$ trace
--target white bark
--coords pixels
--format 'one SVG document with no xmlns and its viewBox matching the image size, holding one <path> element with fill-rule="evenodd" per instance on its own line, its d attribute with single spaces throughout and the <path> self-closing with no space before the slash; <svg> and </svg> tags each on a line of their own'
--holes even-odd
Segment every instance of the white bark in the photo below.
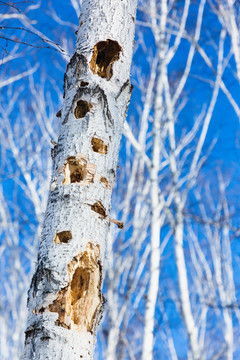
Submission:
<svg viewBox="0 0 240 360">
<path fill-rule="evenodd" d="M 49 196 L 38 257 L 38 264 L 30 287 L 28 304 L 29 312 L 24 355 L 22 359 L 93 359 L 93 354 L 96 328 L 100 320 L 104 301 L 101 291 L 102 275 L 109 222 L 111 192 L 114 182 L 120 141 L 127 107 L 131 91 L 129 76 L 132 54 L 136 7 L 137 1 L 100 0 L 96 3 L 92 0 L 85 0 L 80 17 L 76 50 L 67 68 L 64 81 L 65 99 L 61 113 L 62 125 L 57 143 L 52 152 L 54 164 Z"/>
<path fill-rule="evenodd" d="M 176 212 L 176 224 L 174 230 L 175 254 L 178 277 L 180 296 L 180 302 L 183 316 L 189 340 L 191 357 L 197 360 L 205 357 L 201 352 L 199 341 L 199 330 L 195 321 L 191 305 L 186 264 L 184 253 L 183 240 L 183 234 L 184 224 L 183 211 L 190 188 L 193 186 L 196 177 L 202 165 L 202 161 L 200 157 L 209 126 L 215 104 L 218 96 L 220 81 L 222 74 L 223 47 L 225 36 L 225 30 L 221 34 L 218 58 L 218 69 L 216 81 L 212 97 L 207 114 L 206 114 L 204 122 L 189 171 L 188 177 L 188 183 L 182 197 L 177 189 L 175 196 Z M 176 187 L 179 182 L 175 156 L 172 156 L 172 162 L 170 159 L 170 165 L 174 184 Z M 169 121 L 173 130 L 169 132 L 170 144 L 174 144 L 174 140 L 171 141 L 171 137 L 175 138 L 174 131 L 173 121 Z M 175 151 L 175 147 L 171 145 L 171 151 L 173 155 Z"/>
<path fill-rule="evenodd" d="M 219 174 L 220 191 L 223 204 L 218 204 L 217 218 L 221 218 L 221 211 L 223 206 L 225 221 L 222 231 L 222 240 L 221 238 L 221 234 L 217 226 L 214 232 L 213 237 L 210 242 L 210 246 L 214 269 L 216 282 L 219 295 L 220 304 L 221 304 L 225 327 L 224 331 L 224 335 L 226 346 L 226 360 L 233 360 L 234 342 L 233 324 L 232 315 L 232 310 L 229 305 L 230 304 L 235 302 L 235 293 L 232 270 L 232 258 L 229 235 L 229 216 L 228 205 L 225 196 L 225 186 L 221 174 Z M 224 281 L 224 276 L 227 279 Z"/>
<path fill-rule="evenodd" d="M 163 78 L 165 70 L 165 58 L 166 54 L 165 35 L 165 31 L 167 16 L 167 4 L 166 0 L 160 1 L 161 13 L 160 23 L 158 29 L 156 19 L 157 9 L 156 0 L 151 0 L 150 7 L 152 17 L 153 29 L 158 49 L 158 60 L 159 60 L 156 96 L 154 107 L 153 138 L 152 157 L 152 163 L 150 171 L 150 187 L 151 209 L 151 243 L 150 266 L 150 278 L 146 306 L 144 324 L 144 332 L 142 354 L 142 360 L 148 359 L 151 360 L 153 356 L 154 340 L 154 329 L 155 309 L 157 298 L 159 285 L 160 263 L 160 238 L 161 222 L 159 206 L 159 192 L 158 177 L 161 148 L 161 137 L 160 133 L 163 116 Z M 163 203 L 161 203 L 160 207 L 163 208 Z"/>
<path fill-rule="evenodd" d="M 238 81 L 240 81 L 240 41 L 239 22 L 238 5 L 236 1 L 230 0 L 220 0 L 218 4 L 210 3 L 212 8 L 216 13 L 219 21 L 224 29 L 226 29 L 231 39 L 232 53 L 234 57 L 236 66 L 236 73 Z"/>
</svg>

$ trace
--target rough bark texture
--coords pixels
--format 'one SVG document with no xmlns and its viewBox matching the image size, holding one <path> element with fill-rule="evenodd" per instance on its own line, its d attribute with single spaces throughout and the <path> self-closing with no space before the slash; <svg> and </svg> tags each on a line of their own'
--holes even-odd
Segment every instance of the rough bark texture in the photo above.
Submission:
<svg viewBox="0 0 240 360">
<path fill-rule="evenodd" d="M 106 242 L 110 221 L 109 215 L 111 203 L 111 194 L 115 179 L 119 148 L 122 130 L 131 93 L 131 86 L 129 77 L 132 54 L 137 0 L 84 0 L 80 18 L 76 50 L 67 68 L 64 80 L 64 100 L 63 109 L 58 114 L 62 121 L 58 142 L 52 151 L 53 171 L 47 208 L 38 255 L 38 262 L 29 292 L 28 304 L 29 314 L 23 359 L 69 359 L 92 359 L 93 355 L 96 329 L 103 310 L 104 298 L 101 292 L 102 276 L 102 269 L 104 262 Z"/>
</svg>

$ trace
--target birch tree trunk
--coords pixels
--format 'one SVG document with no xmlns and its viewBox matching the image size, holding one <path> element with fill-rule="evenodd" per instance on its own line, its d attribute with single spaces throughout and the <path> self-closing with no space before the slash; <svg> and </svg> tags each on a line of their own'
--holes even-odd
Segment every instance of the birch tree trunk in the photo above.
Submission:
<svg viewBox="0 0 240 360">
<path fill-rule="evenodd" d="M 161 221 L 160 214 L 164 203 L 159 198 L 159 183 L 158 179 L 161 149 L 162 148 L 160 133 L 162 123 L 164 107 L 163 102 L 163 79 L 166 63 L 165 65 L 166 47 L 165 34 L 167 15 L 167 2 L 163 0 L 160 1 L 161 16 L 160 19 L 159 28 L 156 20 L 157 10 L 157 2 L 153 0 L 150 3 L 153 30 L 159 54 L 158 75 L 156 89 L 156 96 L 154 106 L 153 135 L 152 158 L 152 163 L 150 173 L 150 179 L 151 187 L 150 191 L 151 205 L 151 244 L 150 267 L 150 277 L 144 321 L 144 331 L 142 353 L 142 360 L 147 359 L 151 360 L 153 358 L 154 338 L 154 328 L 155 310 L 159 286 L 160 264 L 160 243 Z"/>
<path fill-rule="evenodd" d="M 137 0 L 84 0 L 79 22 L 76 50 L 67 68 L 64 80 L 64 98 L 63 109 L 57 114 L 61 117 L 62 123 L 58 140 L 52 152 L 53 162 L 53 171 L 47 208 L 38 255 L 38 261 L 29 292 L 28 305 L 29 312 L 23 359 L 92 359 L 93 355 L 96 329 L 100 321 L 104 302 L 104 298 L 101 292 L 102 278 L 102 270 L 104 263 L 106 243 L 110 220 L 109 214 L 111 203 L 111 193 L 115 178 L 120 141 L 127 108 L 130 99 L 131 87 L 129 77 L 132 54 Z"/>
</svg>

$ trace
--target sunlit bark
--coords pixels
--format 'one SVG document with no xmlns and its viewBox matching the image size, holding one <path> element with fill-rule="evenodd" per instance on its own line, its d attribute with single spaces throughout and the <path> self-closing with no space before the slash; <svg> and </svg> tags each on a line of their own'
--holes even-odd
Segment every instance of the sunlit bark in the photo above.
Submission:
<svg viewBox="0 0 240 360">
<path fill-rule="evenodd" d="M 46 359 L 50 357 L 57 359 L 92 359 L 93 355 L 95 335 L 103 310 L 104 298 L 101 293 L 102 279 L 102 269 L 104 265 L 107 235 L 110 221 L 111 193 L 115 178 L 119 146 L 128 104 L 130 99 L 131 87 L 129 76 L 132 54 L 137 1 L 100 0 L 96 2 L 91 0 L 86 0 L 83 5 L 79 21 L 78 37 L 75 52 L 67 68 L 64 81 L 64 99 L 63 108 L 60 113 L 62 124 L 58 140 L 52 152 L 54 164 L 48 202 L 38 256 L 38 264 L 30 286 L 28 304 L 29 313 L 26 335 L 24 359 Z M 121 228 L 121 223 L 114 221 Z"/>
</svg>

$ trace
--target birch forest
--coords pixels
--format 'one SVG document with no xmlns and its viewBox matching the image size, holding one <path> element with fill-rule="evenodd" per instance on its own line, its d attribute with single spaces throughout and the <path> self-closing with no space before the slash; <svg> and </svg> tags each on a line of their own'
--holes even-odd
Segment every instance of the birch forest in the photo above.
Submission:
<svg viewBox="0 0 240 360">
<path fill-rule="evenodd" d="M 235 360 L 240 359 L 240 93 L 240 0 L 137 0 L 54 0 L 18 1 L 0 1 L 0 304 L 0 360 L 76 360 Z"/>
</svg>

